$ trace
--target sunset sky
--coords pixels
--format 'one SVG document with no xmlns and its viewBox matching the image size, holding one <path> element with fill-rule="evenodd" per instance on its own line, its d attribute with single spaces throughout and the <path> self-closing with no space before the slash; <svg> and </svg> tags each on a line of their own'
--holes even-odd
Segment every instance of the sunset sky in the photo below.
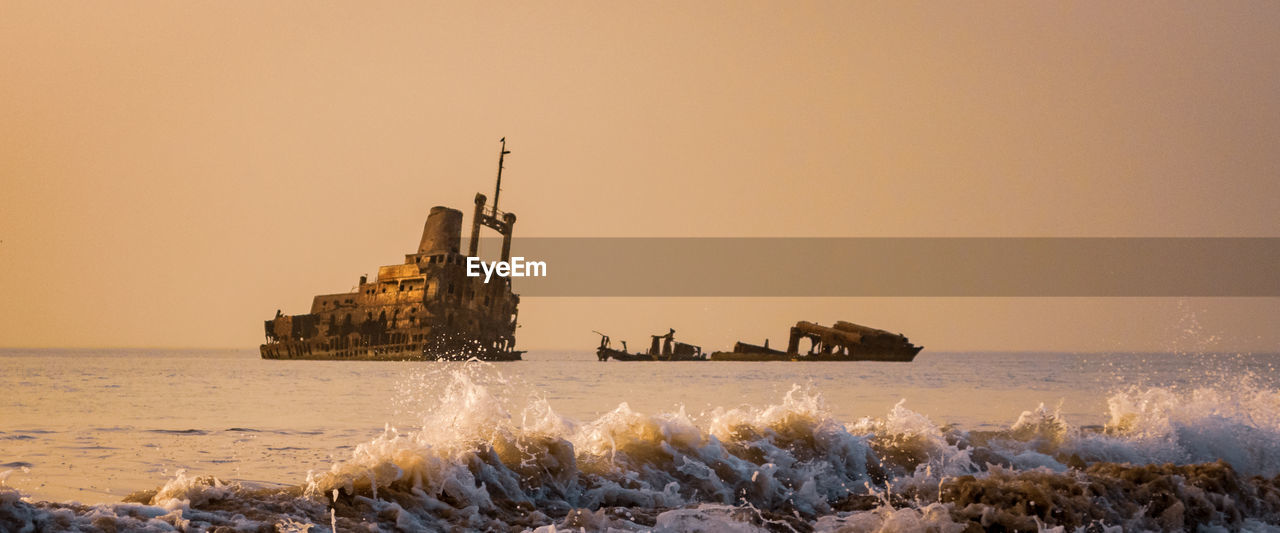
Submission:
<svg viewBox="0 0 1280 533">
<path fill-rule="evenodd" d="M 415 251 L 426 213 L 436 204 L 469 210 L 475 192 L 492 192 L 499 137 L 509 140 L 501 208 L 518 213 L 515 250 L 522 236 L 884 236 L 889 237 L 1280 236 L 1280 2 L 988 2 L 965 4 L 886 2 L 476 2 L 432 3 L 18 2 L 0 6 L 0 243 L 0 346 L 233 347 L 255 349 L 273 312 L 306 313 L 313 295 L 350 290 L 359 277 Z M 848 320 L 905 333 L 930 350 L 1280 350 L 1280 298 L 957 298 L 683 299 L 527 298 L 521 305 L 520 347 L 593 349 L 593 328 L 632 340 L 673 327 L 688 341 L 716 349 L 743 339 L 781 338 L 794 320 Z"/>
</svg>

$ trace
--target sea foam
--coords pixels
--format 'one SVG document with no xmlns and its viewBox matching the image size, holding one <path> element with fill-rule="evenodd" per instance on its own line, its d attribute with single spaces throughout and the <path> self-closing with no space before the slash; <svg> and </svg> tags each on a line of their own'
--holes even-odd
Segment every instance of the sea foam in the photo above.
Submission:
<svg viewBox="0 0 1280 533">
<path fill-rule="evenodd" d="M 1070 531 L 1078 528 L 1170 530 L 1189 528 L 1259 528 L 1280 518 L 1280 393 L 1258 386 L 1186 389 L 1129 387 L 1109 396 L 1110 421 L 1102 428 L 1075 426 L 1055 409 L 1041 405 L 1027 410 L 1004 430 L 970 431 L 939 424 L 900 401 L 887 414 L 844 423 L 832 417 L 820 393 L 809 386 L 795 386 L 772 405 L 720 407 L 693 416 L 682 408 L 653 414 L 636 411 L 625 402 L 588 422 L 559 416 L 543 397 L 510 397 L 511 381 L 489 364 L 474 363 L 431 374 L 442 394 L 423 398 L 421 424 L 408 430 L 391 427 L 293 488 L 257 488 L 181 473 L 158 490 L 135 495 L 130 503 L 92 506 L 28 501 L 9 489 L 0 490 L 0 527 L 12 531 L 112 527 L 145 530 L 231 528 L 410 530 L 771 531 L 962 531 L 970 527 Z"/>
</svg>

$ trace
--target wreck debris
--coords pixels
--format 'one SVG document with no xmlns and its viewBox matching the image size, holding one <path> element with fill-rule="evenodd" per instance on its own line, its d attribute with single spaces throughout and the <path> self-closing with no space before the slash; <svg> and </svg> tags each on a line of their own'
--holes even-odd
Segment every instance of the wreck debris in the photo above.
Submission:
<svg viewBox="0 0 1280 533">
<path fill-rule="evenodd" d="M 710 355 L 710 360 L 717 361 L 887 361 L 910 362 L 924 347 L 914 345 L 903 335 L 838 320 L 832 328 L 805 321 L 799 321 L 790 330 L 789 342 L 785 352 L 769 348 L 767 339 L 763 346 L 738 341 L 731 352 L 715 352 Z M 802 342 L 808 340 L 808 351 L 802 354 L 800 349 Z"/>
<path fill-rule="evenodd" d="M 620 361 L 704 361 L 707 356 L 702 351 L 701 347 L 673 340 L 675 329 L 669 329 L 668 333 L 661 335 L 651 335 L 651 345 L 646 353 L 630 353 L 626 351 L 626 342 L 622 340 L 622 350 L 612 348 L 609 336 L 599 332 L 593 331 L 602 337 L 597 350 L 597 355 L 600 361 L 606 361 L 610 358 Z"/>
</svg>

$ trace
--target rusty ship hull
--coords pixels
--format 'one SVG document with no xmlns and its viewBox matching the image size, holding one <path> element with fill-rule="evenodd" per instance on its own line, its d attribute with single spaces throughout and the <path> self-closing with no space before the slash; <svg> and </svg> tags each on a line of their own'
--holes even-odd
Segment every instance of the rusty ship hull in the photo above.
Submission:
<svg viewBox="0 0 1280 533">
<path fill-rule="evenodd" d="M 608 348 L 598 348 L 596 352 L 599 360 L 603 362 L 612 359 L 618 361 L 658 361 L 653 356 L 646 354 L 634 353 L 630 353 L 620 350 Z"/>
<path fill-rule="evenodd" d="M 787 350 L 783 351 L 769 348 L 767 342 L 762 346 L 741 342 L 736 343 L 732 351 L 718 351 L 710 355 L 711 361 L 814 361 L 818 362 L 853 361 L 911 362 L 924 347 L 914 345 L 903 335 L 838 320 L 832 328 L 800 320 L 791 328 Z M 801 344 L 806 341 L 810 344 L 808 351 L 801 351 Z"/>
<path fill-rule="evenodd" d="M 710 356 L 710 360 L 715 361 L 809 361 L 824 362 L 847 361 L 911 362 L 924 347 L 916 347 L 895 351 L 868 351 L 861 353 L 837 354 L 789 354 L 785 352 L 713 352 Z"/>
<path fill-rule="evenodd" d="M 648 351 L 644 353 L 630 353 L 625 350 L 626 344 L 623 340 L 623 350 L 612 348 L 610 339 L 607 335 L 597 332 L 602 338 L 596 352 L 600 362 L 604 362 L 610 359 L 629 362 L 640 361 L 707 361 L 707 356 L 700 346 L 679 342 L 674 339 L 675 330 L 671 329 L 667 334 L 659 335 L 651 335 L 651 342 Z"/>
<path fill-rule="evenodd" d="M 265 344 L 260 346 L 261 357 L 265 359 L 300 360 L 341 360 L 364 361 L 464 361 L 472 359 L 487 361 L 518 361 L 525 352 L 517 350 L 503 351 L 480 351 L 461 349 L 457 350 L 435 351 L 424 348 L 419 344 L 362 346 L 351 348 L 334 350 L 315 343 L 276 343 L 269 345 Z"/>
<path fill-rule="evenodd" d="M 603 362 L 612 359 L 618 361 L 630 362 L 641 361 L 660 361 L 667 362 L 690 361 L 707 361 L 706 354 L 686 355 L 654 355 L 643 353 L 630 353 L 620 350 L 605 348 L 598 348 L 596 352 L 599 360 Z"/>
</svg>

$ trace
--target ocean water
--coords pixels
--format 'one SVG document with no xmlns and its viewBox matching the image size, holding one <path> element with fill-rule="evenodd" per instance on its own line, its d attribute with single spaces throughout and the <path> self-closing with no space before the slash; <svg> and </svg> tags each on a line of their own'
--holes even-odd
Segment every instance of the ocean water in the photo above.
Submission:
<svg viewBox="0 0 1280 533">
<path fill-rule="evenodd" d="M 307 530 L 870 531 L 963 531 L 967 528 L 1133 530 L 1273 530 L 1280 513 L 1280 354 L 1212 354 L 922 353 L 913 363 L 598 362 L 592 352 L 534 352 L 513 363 L 264 361 L 251 351 L 99 350 L 8 350 L 0 354 L 0 530 Z"/>
</svg>

